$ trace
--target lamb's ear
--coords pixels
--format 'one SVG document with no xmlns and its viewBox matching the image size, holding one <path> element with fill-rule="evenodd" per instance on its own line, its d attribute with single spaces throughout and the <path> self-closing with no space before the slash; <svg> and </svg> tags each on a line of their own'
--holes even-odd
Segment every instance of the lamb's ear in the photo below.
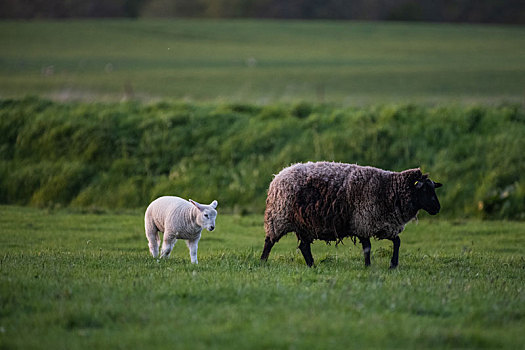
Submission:
<svg viewBox="0 0 525 350">
<path fill-rule="evenodd" d="M 202 206 L 198 203 L 194 201 L 191 199 L 189 199 L 190 204 L 191 203 L 201 211 L 203 210 Z"/>
<path fill-rule="evenodd" d="M 218 204 L 217 200 L 214 200 L 210 205 L 214 210 L 218 205 Z"/>
<path fill-rule="evenodd" d="M 438 188 L 444 186 L 440 183 L 434 183 L 434 188 Z"/>
</svg>

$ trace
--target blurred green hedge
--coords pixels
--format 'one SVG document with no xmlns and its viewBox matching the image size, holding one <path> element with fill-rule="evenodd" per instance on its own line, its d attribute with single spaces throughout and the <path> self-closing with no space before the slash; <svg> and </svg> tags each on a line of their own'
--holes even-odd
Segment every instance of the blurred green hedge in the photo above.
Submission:
<svg viewBox="0 0 525 350">
<path fill-rule="evenodd" d="M 443 209 L 441 215 L 454 218 L 473 217 L 488 219 L 525 219 L 525 110 L 520 105 L 431 107 L 418 105 L 378 106 L 350 108 L 305 103 L 263 106 L 234 104 L 197 104 L 170 102 L 147 104 L 131 102 L 102 104 L 74 103 L 57 103 L 35 98 L 0 100 L 0 203 L 46 207 L 65 206 L 93 209 L 144 208 L 159 195 L 175 195 L 203 202 L 219 201 L 221 209 L 240 213 L 264 211 L 267 188 L 274 175 L 282 168 L 296 162 L 323 160 L 355 163 L 399 171 L 410 167 L 419 167 L 445 186 L 438 193 Z"/>
</svg>

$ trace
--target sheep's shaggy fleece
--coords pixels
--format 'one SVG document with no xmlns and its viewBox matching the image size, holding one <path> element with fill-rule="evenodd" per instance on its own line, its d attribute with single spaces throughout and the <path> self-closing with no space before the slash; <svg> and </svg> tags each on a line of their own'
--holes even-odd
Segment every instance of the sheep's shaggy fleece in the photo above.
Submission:
<svg viewBox="0 0 525 350">
<path fill-rule="evenodd" d="M 400 172 L 387 171 L 372 167 L 330 162 L 310 162 L 292 165 L 275 176 L 269 187 L 265 215 L 266 240 L 270 250 L 272 245 L 289 232 L 295 232 L 299 240 L 308 244 L 317 239 L 328 241 L 339 241 L 345 237 L 352 236 L 367 239 L 374 237 L 380 239 L 394 239 L 404 228 L 405 224 L 415 217 L 419 209 L 424 209 L 435 215 L 439 210 L 439 204 L 434 192 L 434 183 L 418 169 L 411 169 Z M 425 198 L 414 185 L 419 181 L 429 182 L 435 197 Z M 263 259 L 270 253 L 263 253 Z"/>
</svg>

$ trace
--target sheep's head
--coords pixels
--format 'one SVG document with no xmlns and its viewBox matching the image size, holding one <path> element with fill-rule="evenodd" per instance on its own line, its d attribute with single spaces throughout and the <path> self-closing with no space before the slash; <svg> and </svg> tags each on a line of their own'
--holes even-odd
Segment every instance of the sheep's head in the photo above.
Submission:
<svg viewBox="0 0 525 350">
<path fill-rule="evenodd" d="M 213 231 L 215 227 L 215 222 L 217 214 L 216 208 L 218 203 L 215 199 L 210 205 L 203 205 L 194 201 L 190 199 L 188 200 L 199 210 L 199 214 L 197 217 L 197 224 L 203 228 L 209 231 Z"/>
<path fill-rule="evenodd" d="M 442 185 L 441 183 L 437 183 L 428 178 L 428 174 L 423 175 L 412 184 L 413 188 L 413 198 L 417 207 L 423 209 L 432 215 L 436 215 L 440 210 L 440 204 L 434 189 L 441 187 Z"/>
</svg>

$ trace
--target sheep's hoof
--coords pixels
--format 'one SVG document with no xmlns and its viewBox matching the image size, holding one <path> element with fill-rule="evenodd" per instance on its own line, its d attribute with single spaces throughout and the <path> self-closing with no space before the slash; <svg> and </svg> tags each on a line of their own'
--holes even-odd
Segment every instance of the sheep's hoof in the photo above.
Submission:
<svg viewBox="0 0 525 350">
<path fill-rule="evenodd" d="M 390 269 L 396 269 L 398 265 L 396 264 L 392 264 L 391 262 L 390 267 Z"/>
</svg>

